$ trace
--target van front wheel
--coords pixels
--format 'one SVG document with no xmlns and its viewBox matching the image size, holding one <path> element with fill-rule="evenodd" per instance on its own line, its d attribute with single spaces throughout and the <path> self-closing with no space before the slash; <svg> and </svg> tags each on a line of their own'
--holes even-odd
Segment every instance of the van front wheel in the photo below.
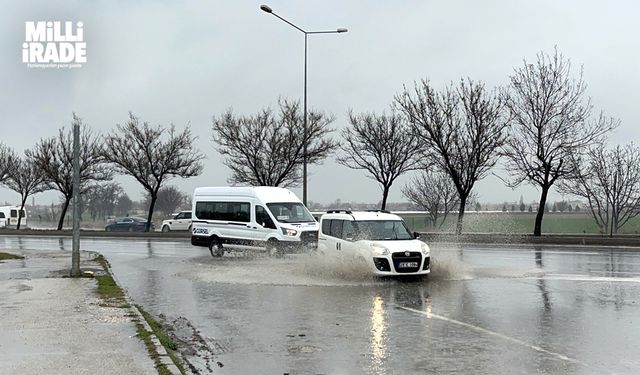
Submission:
<svg viewBox="0 0 640 375">
<path fill-rule="evenodd" d="M 269 239 L 267 242 L 266 247 L 267 253 L 268 251 L 269 256 L 282 256 L 282 252 L 281 247 L 278 240 L 274 239 Z"/>
<path fill-rule="evenodd" d="M 209 245 L 209 249 L 212 256 L 215 257 L 222 257 L 224 254 L 224 249 L 222 243 L 217 239 L 212 239 Z"/>
</svg>

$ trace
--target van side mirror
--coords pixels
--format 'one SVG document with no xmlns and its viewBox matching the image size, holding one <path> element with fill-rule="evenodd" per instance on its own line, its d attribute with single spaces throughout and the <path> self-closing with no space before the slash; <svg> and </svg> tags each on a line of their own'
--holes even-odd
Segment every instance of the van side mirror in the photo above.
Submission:
<svg viewBox="0 0 640 375">
<path fill-rule="evenodd" d="M 414 239 L 419 239 L 420 237 L 420 233 L 416 232 L 413 232 L 413 235 Z"/>
</svg>

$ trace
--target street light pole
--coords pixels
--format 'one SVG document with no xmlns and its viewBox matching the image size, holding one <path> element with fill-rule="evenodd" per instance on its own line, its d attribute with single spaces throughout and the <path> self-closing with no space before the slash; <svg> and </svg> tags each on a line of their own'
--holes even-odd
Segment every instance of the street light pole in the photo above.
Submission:
<svg viewBox="0 0 640 375">
<path fill-rule="evenodd" d="M 71 276 L 76 277 L 80 276 L 80 256 L 79 252 L 80 242 L 80 220 L 79 218 L 80 212 L 79 206 L 80 192 L 80 127 L 79 122 L 74 119 L 73 128 L 73 186 L 72 190 L 73 204 L 73 217 L 72 240 L 72 261 Z"/>
<path fill-rule="evenodd" d="M 308 128 L 307 117 L 307 39 L 308 33 L 305 32 L 304 35 L 305 40 L 304 55 L 304 84 L 303 107 L 303 205 L 307 207 L 307 139 Z"/>
<path fill-rule="evenodd" d="M 335 30 L 319 31 L 307 31 L 303 29 L 273 12 L 273 11 L 268 5 L 261 5 L 260 9 L 267 13 L 271 14 L 293 27 L 304 34 L 304 83 L 303 106 L 303 200 L 303 204 L 307 206 L 307 173 L 308 155 L 307 151 L 308 141 L 308 132 L 307 99 L 307 50 L 308 34 L 319 34 L 344 33 L 348 31 L 346 28 L 339 28 Z"/>
</svg>

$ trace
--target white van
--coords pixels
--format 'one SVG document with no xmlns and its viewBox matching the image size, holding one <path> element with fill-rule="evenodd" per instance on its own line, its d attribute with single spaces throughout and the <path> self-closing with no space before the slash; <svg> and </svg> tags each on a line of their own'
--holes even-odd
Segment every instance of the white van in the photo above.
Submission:
<svg viewBox="0 0 640 375">
<path fill-rule="evenodd" d="M 0 206 L 0 227 L 13 226 L 17 226 L 18 222 L 18 212 L 20 212 L 21 220 L 21 228 L 27 227 L 27 219 L 26 210 L 20 210 L 20 206 Z"/>
<path fill-rule="evenodd" d="M 294 193 L 284 188 L 272 187 L 197 187 L 193 194 L 191 241 L 192 245 L 208 247 L 213 256 L 222 256 L 224 252 L 223 244 L 233 244 L 265 247 L 271 255 L 280 253 L 289 248 L 313 248 L 317 247 L 318 223 Z"/>
</svg>

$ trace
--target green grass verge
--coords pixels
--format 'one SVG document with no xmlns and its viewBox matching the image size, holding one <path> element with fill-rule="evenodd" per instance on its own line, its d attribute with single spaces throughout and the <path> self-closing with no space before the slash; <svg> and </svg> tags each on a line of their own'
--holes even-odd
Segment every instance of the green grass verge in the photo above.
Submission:
<svg viewBox="0 0 640 375">
<path fill-rule="evenodd" d="M 147 322 L 155 335 L 166 350 L 168 354 L 176 365 L 181 373 L 185 375 L 185 371 L 181 361 L 177 354 L 175 352 L 178 348 L 176 343 L 173 340 L 164 330 L 161 324 L 150 314 L 139 305 L 134 305 L 140 312 L 143 317 Z M 144 331 L 142 338 L 146 337 L 149 342 L 150 342 L 149 336 L 151 334 L 143 329 L 141 330 Z"/>
<path fill-rule="evenodd" d="M 151 335 L 152 333 L 145 330 L 143 325 L 139 321 L 136 325 L 136 329 L 138 337 L 142 339 L 149 353 L 150 357 L 154 362 L 157 371 L 159 375 L 172 375 L 171 371 L 167 367 L 165 364 L 161 363 L 160 357 L 151 339 Z"/>
<path fill-rule="evenodd" d="M 463 228 L 463 233 L 497 233 L 520 234 L 529 234 L 533 233 L 536 213 L 520 212 L 469 212 L 464 215 Z M 585 211 L 569 213 L 551 212 L 545 213 L 542 223 L 542 234 L 602 234 L 591 215 Z M 428 222 L 425 214 L 401 214 L 412 231 L 429 232 L 454 232 L 458 213 L 450 213 L 441 228 L 435 228 Z M 630 220 L 619 230 L 618 234 L 640 234 L 640 215 Z"/>
<path fill-rule="evenodd" d="M 165 364 L 161 363 L 160 357 L 151 339 L 151 335 L 155 334 L 171 358 L 178 368 L 181 374 L 186 374 L 178 357 L 173 351 L 177 349 L 177 345 L 164 331 L 161 326 L 150 314 L 145 311 L 138 305 L 135 306 L 140 312 L 151 328 L 153 332 L 148 332 L 140 322 L 138 316 L 131 311 L 129 316 L 134 317 L 137 334 L 143 342 L 152 360 L 159 375 L 172 375 L 172 373 Z M 94 276 L 98 283 L 97 290 L 98 294 L 108 306 L 114 306 L 122 308 L 132 308 L 126 302 L 124 291 L 119 287 L 109 272 L 110 267 L 108 261 L 102 255 L 98 255 L 94 260 L 100 263 L 106 274 Z"/>
<path fill-rule="evenodd" d="M 115 301 L 122 302 L 124 299 L 124 293 L 120 287 L 116 283 L 114 279 L 109 275 L 98 275 L 94 277 L 98 283 L 97 291 L 100 296 L 105 299 L 109 301 Z"/>
<path fill-rule="evenodd" d="M 25 258 L 22 256 L 12 254 L 3 252 L 0 252 L 0 261 L 3 260 L 23 259 Z"/>
<path fill-rule="evenodd" d="M 110 266 L 108 262 L 105 257 L 101 254 L 100 254 L 93 260 L 96 260 L 103 268 L 106 272 L 109 272 L 109 268 Z"/>
<path fill-rule="evenodd" d="M 176 350 L 177 346 L 173 340 L 164 332 L 162 327 L 160 323 L 156 320 L 147 312 L 139 305 L 135 305 L 141 313 L 147 322 L 162 344 L 166 349 Z"/>
</svg>

